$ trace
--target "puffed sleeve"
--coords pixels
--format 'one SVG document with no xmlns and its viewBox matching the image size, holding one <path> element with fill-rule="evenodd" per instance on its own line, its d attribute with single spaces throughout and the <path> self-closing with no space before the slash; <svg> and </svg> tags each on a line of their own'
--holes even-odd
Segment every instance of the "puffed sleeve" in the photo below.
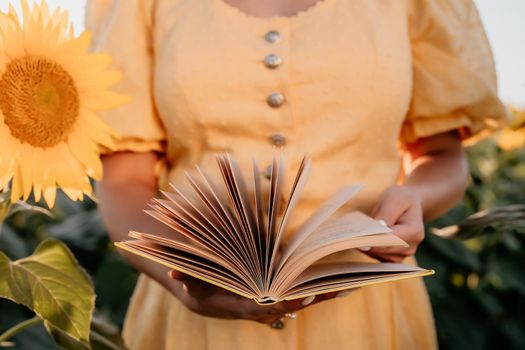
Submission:
<svg viewBox="0 0 525 350">
<path fill-rule="evenodd" d="M 112 56 L 112 68 L 120 71 L 123 76 L 122 81 L 113 89 L 117 92 L 131 97 L 131 102 L 121 107 L 101 113 L 101 117 L 120 135 L 120 139 L 116 142 L 116 151 L 129 151 L 140 152 L 151 151 L 164 152 L 166 134 L 156 110 L 152 93 L 153 50 L 152 39 L 152 22 L 153 0 L 88 0 L 86 7 L 85 27 L 93 33 L 92 51 L 107 53 Z M 109 150 L 102 150 L 102 153 L 109 153 Z"/>
<path fill-rule="evenodd" d="M 509 113 L 497 96 L 497 83 L 494 60 L 479 14 L 473 0 L 410 0 L 410 33 L 413 63 L 413 93 L 410 109 L 402 127 L 401 141 L 405 143 L 413 142 L 419 138 L 457 129 L 464 143 L 470 144 L 498 129 L 508 121 Z"/>
</svg>

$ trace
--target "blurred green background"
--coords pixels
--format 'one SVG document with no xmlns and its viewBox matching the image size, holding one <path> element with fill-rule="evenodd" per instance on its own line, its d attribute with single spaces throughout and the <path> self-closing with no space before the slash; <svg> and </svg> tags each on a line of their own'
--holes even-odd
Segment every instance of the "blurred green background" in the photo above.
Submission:
<svg viewBox="0 0 525 350">
<path fill-rule="evenodd" d="M 488 227 L 483 235 L 468 240 L 444 239 L 429 233 L 417 254 L 420 265 L 437 270 L 436 275 L 425 279 L 432 301 L 441 349 L 525 349 L 525 229 L 521 229 L 515 228 Z M 68 245 L 84 268 L 90 273 L 95 284 L 97 316 L 121 328 L 128 303 L 138 274 L 123 261 L 112 246 L 104 230 L 95 204 L 89 200 L 82 203 L 74 203 L 61 196 L 52 219 L 40 213 L 30 212 L 20 212 L 12 216 L 3 226 L 0 233 L 0 249 L 12 259 L 18 259 L 31 254 L 38 244 L 47 237 L 58 238 Z M 486 140 L 467 150 L 472 180 L 464 201 L 440 219 L 427 225 L 428 231 L 435 227 L 442 227 L 459 223 L 473 213 L 489 208 L 525 202 L 525 147 L 523 147 L 525 117 L 518 115 L 514 128 L 518 131 L 507 130 L 503 138 Z M 42 327 L 37 326 L 26 330 L 13 339 L 17 345 L 11 349 L 57 349 Z M 5 300 L 0 300 L 0 332 L 21 321 L 31 317 L 32 313 L 23 307 Z"/>
</svg>

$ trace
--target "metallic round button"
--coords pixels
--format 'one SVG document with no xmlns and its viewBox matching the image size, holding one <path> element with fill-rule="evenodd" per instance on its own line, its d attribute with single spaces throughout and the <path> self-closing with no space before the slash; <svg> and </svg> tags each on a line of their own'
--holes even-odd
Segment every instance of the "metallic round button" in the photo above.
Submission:
<svg viewBox="0 0 525 350">
<path fill-rule="evenodd" d="M 272 134 L 270 137 L 270 141 L 271 140 L 273 145 L 278 146 L 284 146 L 286 142 L 286 138 L 281 134 L 277 133 L 276 134 Z"/>
<path fill-rule="evenodd" d="M 280 93 L 270 93 L 272 94 L 268 95 L 267 100 L 268 105 L 275 108 L 279 107 L 284 103 L 285 99 L 284 95 Z"/>
<path fill-rule="evenodd" d="M 282 57 L 276 54 L 268 54 L 265 58 L 264 62 L 265 62 L 266 67 L 273 69 L 278 67 L 278 66 L 282 64 Z"/>
<path fill-rule="evenodd" d="M 275 30 L 271 30 L 267 32 L 264 37 L 267 42 L 270 43 L 276 43 L 280 41 L 281 36 L 279 32 Z"/>
<path fill-rule="evenodd" d="M 265 169 L 263 173 L 263 175 L 266 179 L 270 180 L 271 179 L 272 171 L 272 166 L 270 165 L 268 165 Z"/>
<path fill-rule="evenodd" d="M 283 321 L 282 320 L 278 320 L 278 321 L 272 323 L 271 326 L 271 327 L 275 329 L 279 329 L 279 330 L 284 328 L 284 326 L 285 326 Z"/>
</svg>

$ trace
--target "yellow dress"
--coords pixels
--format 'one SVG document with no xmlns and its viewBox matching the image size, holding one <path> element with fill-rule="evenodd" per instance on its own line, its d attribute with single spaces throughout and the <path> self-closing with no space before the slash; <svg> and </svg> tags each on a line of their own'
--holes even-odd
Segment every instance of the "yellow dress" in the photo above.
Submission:
<svg viewBox="0 0 525 350">
<path fill-rule="evenodd" d="M 323 0 L 291 17 L 278 16 L 261 18 L 248 15 L 221 0 L 91 0 L 88 4 L 86 25 L 94 32 L 94 49 L 112 53 L 116 67 L 125 73 L 119 90 L 134 97 L 133 102 L 103 116 L 123 137 L 117 149 L 132 151 L 158 151 L 165 155 L 160 187 L 165 187 L 167 182 L 184 183 L 183 172 L 197 164 L 209 169 L 215 169 L 214 154 L 229 151 L 249 170 L 252 155 L 263 165 L 269 164 L 274 146 L 282 147 L 290 169 L 296 170 L 304 152 L 313 156 L 313 170 L 294 219 L 297 224 L 326 197 L 345 184 L 362 183 L 365 187 L 349 206 L 368 212 L 382 191 L 398 181 L 401 166 L 399 146 L 407 141 L 458 128 L 466 143 L 498 127 L 508 114 L 497 96 L 493 58 L 476 8 L 471 0 Z M 436 349 L 437 343 L 430 303 L 422 279 L 414 279 L 361 288 L 349 296 L 318 304 L 300 311 L 296 320 L 288 320 L 282 330 L 245 320 L 226 320 L 204 317 L 190 311 L 157 283 L 142 274 L 132 298 L 125 323 L 124 338 L 131 349 Z M 351 251 L 346 253 L 356 260 L 372 260 L 362 253 Z M 290 186 L 294 172 L 289 170 L 285 185 Z"/>
</svg>

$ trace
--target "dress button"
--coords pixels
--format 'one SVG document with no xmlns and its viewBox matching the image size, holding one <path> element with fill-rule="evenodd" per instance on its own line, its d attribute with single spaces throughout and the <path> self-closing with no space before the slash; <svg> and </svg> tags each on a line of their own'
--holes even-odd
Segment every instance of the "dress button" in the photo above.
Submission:
<svg viewBox="0 0 525 350">
<path fill-rule="evenodd" d="M 283 94 L 279 93 L 271 93 L 267 98 L 267 103 L 272 107 L 277 108 L 275 107 L 280 107 L 284 102 L 285 99 Z"/>
<path fill-rule="evenodd" d="M 265 35 L 265 40 L 269 43 L 276 43 L 280 41 L 281 36 L 279 32 L 275 30 L 269 30 Z"/>
<path fill-rule="evenodd" d="M 272 171 L 272 166 L 270 165 L 268 165 L 265 169 L 263 173 L 263 175 L 266 179 L 270 180 L 271 179 Z"/>
<path fill-rule="evenodd" d="M 265 63 L 266 67 L 273 69 L 278 67 L 282 62 L 282 57 L 278 55 L 274 54 L 268 54 L 265 58 Z"/>
<path fill-rule="evenodd" d="M 284 146 L 286 142 L 286 138 L 281 134 L 277 133 L 276 134 L 272 134 L 270 137 L 271 140 L 273 145 L 278 146 Z"/>
<path fill-rule="evenodd" d="M 271 327 L 275 329 L 279 329 L 279 330 L 284 328 L 284 322 L 282 320 L 278 320 L 278 321 L 272 323 L 271 326 Z"/>
</svg>

